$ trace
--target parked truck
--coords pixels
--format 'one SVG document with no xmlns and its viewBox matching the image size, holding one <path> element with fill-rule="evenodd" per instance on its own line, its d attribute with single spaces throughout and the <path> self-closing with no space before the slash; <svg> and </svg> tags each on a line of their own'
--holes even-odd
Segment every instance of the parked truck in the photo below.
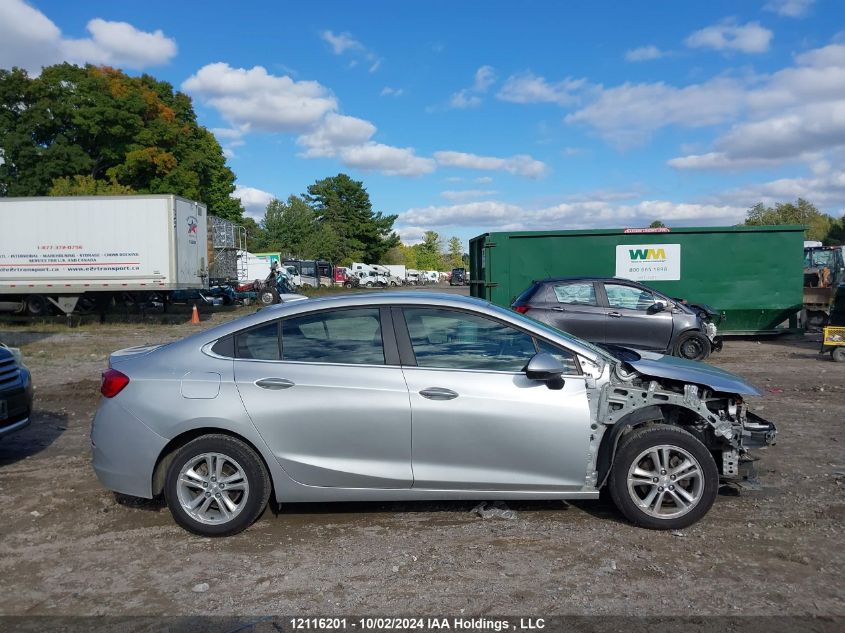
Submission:
<svg viewBox="0 0 845 633">
<path fill-rule="evenodd" d="M 799 257 L 803 247 L 803 225 L 777 226 L 692 227 L 649 229 L 608 229 L 569 231 L 501 232 L 483 234 L 470 241 L 470 276 L 471 294 L 507 308 L 533 281 L 553 277 L 595 276 L 624 278 L 642 282 L 671 297 L 713 307 L 722 318 L 718 329 L 725 334 L 772 334 L 791 329 L 778 327 L 788 320 L 794 328 L 802 305 L 802 270 Z"/>
<path fill-rule="evenodd" d="M 166 301 L 170 292 L 177 289 L 201 289 L 207 285 L 207 211 L 205 205 L 173 195 L 135 195 L 125 196 L 0 198 L 0 310 L 43 316 L 55 309 L 67 314 L 92 310 L 117 298 L 126 302 Z"/>
<path fill-rule="evenodd" d="M 803 301 L 806 325 L 810 328 L 821 328 L 827 323 L 830 315 L 835 290 L 845 279 L 845 264 L 842 247 L 838 246 L 823 246 L 819 243 L 808 245 L 805 241 L 803 270 L 804 278 Z"/>
</svg>

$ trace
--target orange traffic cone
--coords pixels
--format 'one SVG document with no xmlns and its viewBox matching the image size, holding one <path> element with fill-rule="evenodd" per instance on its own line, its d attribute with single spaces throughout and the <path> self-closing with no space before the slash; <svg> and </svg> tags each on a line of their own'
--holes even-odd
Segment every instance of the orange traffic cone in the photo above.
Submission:
<svg viewBox="0 0 845 633">
<path fill-rule="evenodd" d="M 199 324 L 200 322 L 197 306 L 198 305 L 194 304 L 192 310 L 191 318 L 190 323 L 193 324 Z"/>
</svg>

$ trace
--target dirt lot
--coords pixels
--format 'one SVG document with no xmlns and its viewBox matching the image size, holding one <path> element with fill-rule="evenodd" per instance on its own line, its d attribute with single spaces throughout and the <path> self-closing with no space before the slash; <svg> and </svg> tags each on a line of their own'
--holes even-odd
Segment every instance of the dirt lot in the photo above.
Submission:
<svg viewBox="0 0 845 633">
<path fill-rule="evenodd" d="M 474 503 L 290 505 L 277 514 L 267 512 L 252 528 L 235 538 L 216 540 L 194 537 L 176 526 L 161 504 L 120 499 L 100 487 L 90 466 L 88 430 L 98 398 L 99 377 L 107 352 L 132 345 L 170 341 L 196 329 L 197 325 L 120 325 L 76 327 L 0 327 L 0 339 L 21 347 L 36 381 L 36 410 L 31 427 L 0 442 L 0 596 L 0 615 L 312 613 L 382 614 L 437 613 L 612 614 L 845 615 L 843 524 L 845 517 L 845 366 L 817 356 L 817 340 L 728 341 L 713 363 L 746 376 L 766 390 L 765 397 L 754 401 L 756 411 L 779 424 L 778 445 L 762 452 L 762 492 L 720 496 L 706 520 L 680 533 L 656 533 L 631 527 L 605 502 L 511 504 L 515 519 L 482 519 L 471 512 Z M 191 589 L 208 582 L 209 590 L 200 596 Z"/>
</svg>

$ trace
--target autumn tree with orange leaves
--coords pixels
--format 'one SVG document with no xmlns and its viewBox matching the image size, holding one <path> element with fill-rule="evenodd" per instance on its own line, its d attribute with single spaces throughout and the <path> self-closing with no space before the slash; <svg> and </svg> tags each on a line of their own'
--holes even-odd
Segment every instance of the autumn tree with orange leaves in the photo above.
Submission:
<svg viewBox="0 0 845 633">
<path fill-rule="evenodd" d="M 44 68 L 40 76 L 31 78 L 23 69 L 0 70 L 0 196 L 20 196 L 125 193 L 170 193 L 207 203 L 210 213 L 233 220 L 241 219 L 243 210 L 239 200 L 231 198 L 235 177 L 227 165 L 220 146 L 211 132 L 197 123 L 190 98 L 167 83 L 146 75 L 131 77 L 114 68 L 60 64 Z"/>
</svg>

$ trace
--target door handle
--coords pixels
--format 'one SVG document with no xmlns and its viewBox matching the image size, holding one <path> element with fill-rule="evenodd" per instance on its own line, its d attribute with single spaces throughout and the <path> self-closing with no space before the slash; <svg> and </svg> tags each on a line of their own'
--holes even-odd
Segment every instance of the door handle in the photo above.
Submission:
<svg viewBox="0 0 845 633">
<path fill-rule="evenodd" d="M 287 389 L 296 385 L 294 382 L 283 378 L 265 378 L 256 381 L 255 384 L 259 387 L 270 390 L 278 390 Z"/>
<path fill-rule="evenodd" d="M 449 389 L 437 387 L 430 387 L 420 391 L 419 394 L 425 398 L 432 400 L 450 400 L 458 397 L 459 394 Z"/>
<path fill-rule="evenodd" d="M 623 316 L 621 313 L 614 311 L 607 313 L 607 316 L 614 318 L 619 318 Z"/>
<path fill-rule="evenodd" d="M 567 311 L 566 310 L 565 308 L 557 306 L 555 306 L 551 308 L 552 311 L 563 312 Z"/>
</svg>

